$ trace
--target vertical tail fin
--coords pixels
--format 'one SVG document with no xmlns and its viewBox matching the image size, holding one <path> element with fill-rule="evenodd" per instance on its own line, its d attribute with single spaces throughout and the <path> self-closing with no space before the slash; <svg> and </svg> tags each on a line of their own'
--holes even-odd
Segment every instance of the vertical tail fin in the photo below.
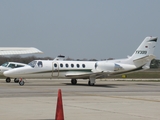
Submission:
<svg viewBox="0 0 160 120">
<path fill-rule="evenodd" d="M 148 55 L 153 55 L 153 54 L 157 41 L 158 38 L 156 37 L 146 37 L 137 49 L 133 54 L 131 57 L 133 61 L 134 60 L 139 59 L 147 56 Z"/>
<path fill-rule="evenodd" d="M 155 57 L 153 54 L 157 41 L 158 38 L 156 37 L 146 37 L 137 49 L 130 58 L 130 61 L 131 59 L 136 67 L 142 67 L 143 65 L 144 69 L 148 69 L 150 66 L 151 59 L 152 61 Z"/>
</svg>

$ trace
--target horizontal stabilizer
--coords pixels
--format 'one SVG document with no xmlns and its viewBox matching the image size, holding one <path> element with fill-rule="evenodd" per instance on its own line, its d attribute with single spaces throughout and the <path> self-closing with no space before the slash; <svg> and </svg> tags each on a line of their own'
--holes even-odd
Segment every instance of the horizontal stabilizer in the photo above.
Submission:
<svg viewBox="0 0 160 120">
<path fill-rule="evenodd" d="M 155 58 L 155 56 L 153 55 L 147 55 L 147 56 L 137 59 L 133 60 L 134 64 L 138 67 L 142 65 L 145 65 L 146 64 Z"/>
<path fill-rule="evenodd" d="M 147 56 L 137 59 L 134 60 L 135 63 L 135 61 L 146 60 L 151 60 L 155 58 L 155 56 L 153 55 L 147 55 Z"/>
<path fill-rule="evenodd" d="M 43 53 L 43 52 L 36 48 L 32 47 L 0 47 L 0 55 L 12 55 L 25 54 L 41 53 Z"/>
</svg>

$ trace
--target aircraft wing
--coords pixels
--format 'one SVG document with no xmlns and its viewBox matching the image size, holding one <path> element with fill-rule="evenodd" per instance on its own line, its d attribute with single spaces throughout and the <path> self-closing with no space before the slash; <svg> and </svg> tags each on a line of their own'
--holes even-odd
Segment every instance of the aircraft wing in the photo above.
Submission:
<svg viewBox="0 0 160 120">
<path fill-rule="evenodd" d="M 85 72 L 68 72 L 65 76 L 69 78 L 76 78 L 83 79 L 87 79 L 91 76 L 96 76 L 94 77 L 98 78 L 103 75 L 104 77 L 104 73 L 106 76 L 108 72 L 105 72 L 105 74 L 102 70 L 102 72 L 98 72 L 92 73 L 94 72 L 87 72 L 89 73 Z"/>
<path fill-rule="evenodd" d="M 139 71 L 143 70 L 143 66 L 141 66 L 130 70 L 120 71 L 92 71 L 92 70 L 89 72 L 88 73 L 84 72 L 70 72 L 66 74 L 66 77 L 73 78 L 87 79 L 91 76 L 97 78 L 107 78 L 109 76 L 116 75 L 120 75 L 125 73 L 128 74 L 126 73 L 131 73 L 135 71 Z"/>
<path fill-rule="evenodd" d="M 88 78 L 88 77 L 91 73 L 77 72 L 68 72 L 65 76 L 69 78 Z"/>
<path fill-rule="evenodd" d="M 25 54 L 41 53 L 43 53 L 43 52 L 36 48 L 32 47 L 0 47 L 0 55 L 12 55 Z"/>
</svg>

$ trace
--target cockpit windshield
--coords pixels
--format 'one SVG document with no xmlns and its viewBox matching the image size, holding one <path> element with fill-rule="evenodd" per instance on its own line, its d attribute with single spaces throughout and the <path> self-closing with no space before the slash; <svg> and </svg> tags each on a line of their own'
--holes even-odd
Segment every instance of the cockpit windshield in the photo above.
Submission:
<svg viewBox="0 0 160 120">
<path fill-rule="evenodd" d="M 37 62 L 38 61 L 33 61 L 28 64 L 29 65 L 34 68 Z"/>
<path fill-rule="evenodd" d="M 9 62 L 7 62 L 3 64 L 0 66 L 7 67 L 9 63 Z"/>
</svg>

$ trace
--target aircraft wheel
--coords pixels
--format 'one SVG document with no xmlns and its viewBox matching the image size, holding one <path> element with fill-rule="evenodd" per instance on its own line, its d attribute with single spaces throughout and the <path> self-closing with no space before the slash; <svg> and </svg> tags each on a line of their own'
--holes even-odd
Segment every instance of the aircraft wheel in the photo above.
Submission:
<svg viewBox="0 0 160 120">
<path fill-rule="evenodd" d="M 19 80 L 19 85 L 22 86 L 26 83 L 22 80 L 20 82 Z"/>
<path fill-rule="evenodd" d="M 94 86 L 94 83 L 91 83 L 89 80 L 88 83 L 89 86 Z"/>
<path fill-rule="evenodd" d="M 71 81 L 72 85 L 76 85 L 77 84 L 77 80 L 75 79 L 71 79 Z"/>
<path fill-rule="evenodd" d="M 8 83 L 12 82 L 11 81 L 11 80 L 8 76 L 6 79 L 7 84 Z"/>
<path fill-rule="evenodd" d="M 17 79 L 16 77 L 14 80 L 15 83 L 18 83 L 19 81 L 18 77 Z"/>
</svg>

